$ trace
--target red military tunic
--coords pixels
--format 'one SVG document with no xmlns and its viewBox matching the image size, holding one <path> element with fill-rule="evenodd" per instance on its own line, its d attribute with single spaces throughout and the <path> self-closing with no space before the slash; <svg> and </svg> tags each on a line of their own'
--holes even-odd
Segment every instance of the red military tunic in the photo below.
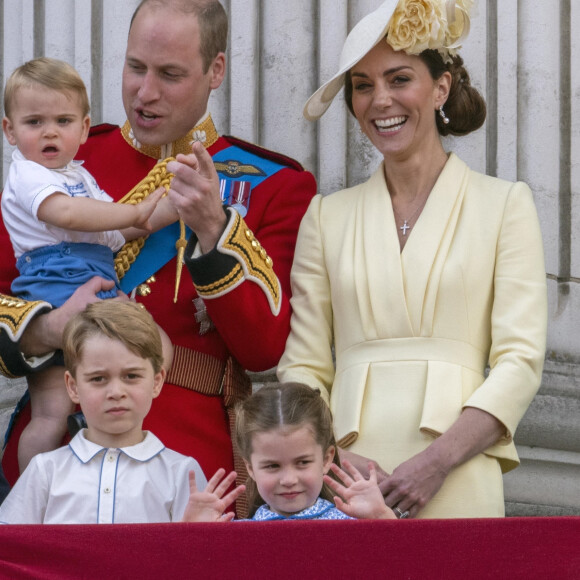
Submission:
<svg viewBox="0 0 580 580">
<path fill-rule="evenodd" d="M 274 367 L 282 354 L 289 331 L 290 315 L 290 271 L 299 223 L 316 189 L 314 178 L 295 161 L 229 137 L 218 137 L 210 117 L 173 148 L 143 148 L 149 156 L 132 146 L 128 126 L 124 127 L 125 137 L 117 126 L 107 125 L 95 126 L 87 143 L 81 148 L 78 157 L 104 190 L 116 200 L 122 199 L 155 165 L 159 158 L 190 150 L 192 136 L 209 141 L 208 151 L 213 156 L 233 144 L 284 167 L 252 189 L 248 213 L 243 221 L 233 212 L 217 249 L 191 263 L 191 277 L 184 268 L 176 304 L 173 300 L 176 280 L 176 258 L 156 272 L 154 282 L 149 283 L 150 295 L 138 297 L 177 347 L 174 365 L 160 396 L 155 400 L 143 426 L 158 436 L 166 446 L 196 458 L 209 478 L 220 467 L 232 470 L 233 464 L 229 426 L 222 396 L 209 396 L 195 391 L 190 382 L 204 385 L 206 375 L 215 381 L 216 365 L 222 370 L 227 360 L 251 371 L 262 371 Z M 274 276 L 279 282 L 280 295 L 276 308 L 267 284 L 256 283 L 256 278 L 247 275 L 249 262 L 267 260 L 272 259 Z M 8 480 L 14 482 L 17 476 L 16 448 L 19 435 L 28 420 L 29 409 L 25 409 L 16 423 L 4 455 L 3 466 Z M 16 275 L 12 253 L 5 250 L 0 257 L 0 292 L 8 294 L 10 282 Z M 193 300 L 202 294 L 207 312 L 215 328 L 201 335 Z M 0 370 L 9 377 L 23 365 L 13 354 L 4 358 Z M 5 307 L 0 313 L 0 341 L 17 338 L 19 331 L 6 332 L 2 319 L 7 317 Z M 242 264 L 242 276 L 230 284 L 227 276 L 236 264 Z M 10 247 L 3 225 L 0 230 L 1 247 Z M 189 356 L 193 352 L 209 355 L 202 364 Z M 234 227 L 247 234 L 237 236 L 232 244 Z M 227 253 L 221 251 L 226 245 Z"/>
</svg>

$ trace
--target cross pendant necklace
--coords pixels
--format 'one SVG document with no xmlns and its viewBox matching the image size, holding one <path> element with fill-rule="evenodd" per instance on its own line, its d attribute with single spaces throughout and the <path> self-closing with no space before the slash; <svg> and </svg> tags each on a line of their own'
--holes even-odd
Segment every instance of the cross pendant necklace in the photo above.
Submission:
<svg viewBox="0 0 580 580">
<path fill-rule="evenodd" d="M 393 205 L 393 210 L 395 215 L 399 220 L 403 219 L 403 225 L 398 228 L 402 233 L 403 237 L 406 237 L 407 231 L 413 228 L 413 225 L 408 224 L 415 219 L 426 203 L 428 198 L 428 194 L 422 201 L 419 205 L 414 211 L 413 213 L 408 219 L 402 218 Z"/>
<path fill-rule="evenodd" d="M 411 229 L 411 226 L 408 225 L 407 220 L 405 220 L 403 225 L 398 228 L 403 231 L 403 236 L 405 236 L 408 229 Z"/>
</svg>

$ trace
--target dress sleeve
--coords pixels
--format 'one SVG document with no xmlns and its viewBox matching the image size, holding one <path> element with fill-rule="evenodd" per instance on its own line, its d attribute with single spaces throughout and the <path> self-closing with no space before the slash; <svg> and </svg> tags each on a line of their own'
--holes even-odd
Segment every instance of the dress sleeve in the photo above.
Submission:
<svg viewBox="0 0 580 580">
<path fill-rule="evenodd" d="M 505 425 L 507 432 L 500 444 L 510 443 L 518 424 L 540 386 L 546 345 L 547 319 L 547 291 L 542 238 L 537 214 L 529 186 L 517 182 L 510 190 L 505 207 L 496 253 L 493 303 L 491 315 L 491 346 L 489 358 L 490 370 L 488 377 L 463 406 L 480 408 L 494 416 Z"/>
<path fill-rule="evenodd" d="M 334 368 L 332 352 L 333 334 L 333 317 L 330 282 L 325 264 L 321 227 L 321 214 L 322 196 L 318 195 L 312 201 L 300 227 L 291 279 L 292 283 L 292 297 L 291 302 L 293 313 L 291 323 L 291 330 L 283 356 L 278 367 L 278 379 L 282 382 L 301 382 L 313 388 L 318 388 L 325 399 L 329 403 L 329 393 L 334 377 Z"/>
</svg>

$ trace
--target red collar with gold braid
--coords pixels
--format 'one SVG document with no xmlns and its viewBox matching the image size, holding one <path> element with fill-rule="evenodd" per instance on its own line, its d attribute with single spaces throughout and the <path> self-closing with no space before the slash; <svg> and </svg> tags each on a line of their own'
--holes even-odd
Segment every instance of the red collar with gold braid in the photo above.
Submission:
<svg viewBox="0 0 580 580">
<path fill-rule="evenodd" d="M 119 203 L 138 203 L 148 196 L 151 192 L 161 186 L 168 190 L 173 175 L 166 171 L 166 164 L 179 153 L 190 154 L 192 145 L 196 141 L 202 142 L 206 149 L 210 147 L 218 140 L 219 136 L 210 114 L 183 137 L 178 140 L 166 145 L 143 145 L 136 140 L 128 119 L 121 129 L 122 136 L 129 145 L 143 154 L 160 161 L 140 183 L 121 199 Z M 147 238 L 143 237 L 138 239 L 127 242 L 116 255 L 115 262 L 115 268 L 120 281 L 136 259 Z M 184 252 L 187 244 L 185 224 L 180 220 L 180 235 L 176 242 L 177 254 L 177 265 L 174 302 L 176 302 L 180 283 Z"/>
<path fill-rule="evenodd" d="M 126 142 L 133 148 L 147 156 L 158 160 L 162 160 L 170 157 L 174 157 L 180 153 L 187 154 L 191 153 L 192 144 L 196 141 L 202 142 L 206 149 L 210 147 L 219 139 L 219 135 L 210 114 L 208 114 L 203 121 L 198 124 L 183 137 L 167 145 L 144 145 L 138 142 L 134 135 L 128 119 L 121 129 L 121 133 Z"/>
</svg>

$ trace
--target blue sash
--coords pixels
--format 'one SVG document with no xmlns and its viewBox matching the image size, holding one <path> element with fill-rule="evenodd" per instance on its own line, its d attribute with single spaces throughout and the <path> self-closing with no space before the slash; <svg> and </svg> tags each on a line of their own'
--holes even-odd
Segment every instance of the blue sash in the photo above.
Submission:
<svg viewBox="0 0 580 580">
<path fill-rule="evenodd" d="M 216 153 L 212 158 L 220 176 L 220 184 L 225 205 L 236 205 L 236 201 L 232 196 L 232 182 L 244 182 L 249 184 L 250 190 L 281 170 L 285 166 L 235 146 L 231 146 Z M 148 236 L 144 245 L 136 259 L 119 283 L 121 288 L 127 295 L 135 288 L 153 275 L 176 256 L 177 252 L 175 244 L 179 237 L 180 230 L 179 223 L 176 222 Z M 250 192 L 246 191 L 242 202 L 247 211 L 250 200 Z M 186 239 L 191 235 L 191 230 L 186 227 Z"/>
</svg>

